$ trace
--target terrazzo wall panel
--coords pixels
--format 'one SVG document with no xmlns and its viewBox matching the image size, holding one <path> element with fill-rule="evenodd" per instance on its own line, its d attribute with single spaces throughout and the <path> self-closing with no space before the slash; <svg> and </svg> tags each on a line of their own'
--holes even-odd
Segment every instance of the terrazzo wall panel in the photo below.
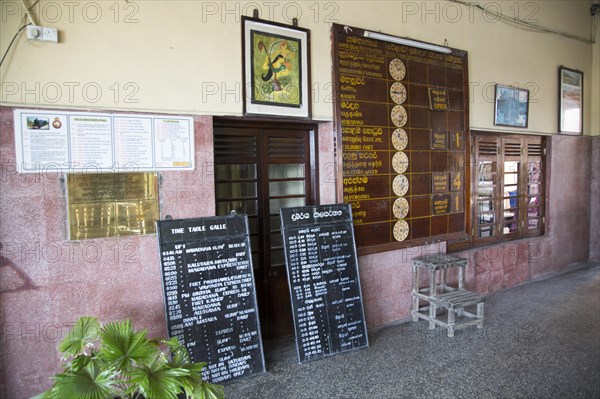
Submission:
<svg viewBox="0 0 600 399">
<path fill-rule="evenodd" d="M 600 263 L 600 136 L 596 136 L 592 138 L 592 154 L 591 177 L 590 204 L 590 259 Z"/>
<path fill-rule="evenodd" d="M 49 387 L 48 377 L 57 372 L 60 360 L 55 347 L 78 317 L 86 315 L 96 316 L 102 321 L 130 318 L 138 328 L 148 328 L 150 336 L 166 336 L 166 329 L 161 279 L 156 239 L 154 235 L 88 240 L 76 242 L 67 241 L 65 175 L 54 173 L 19 174 L 15 172 L 15 151 L 12 108 L 1 107 L 0 112 L 0 163 L 1 167 L 0 208 L 0 315 L 1 337 L 0 342 L 1 364 L 0 397 L 20 398 L 29 397 Z M 201 166 L 190 172 L 160 172 L 161 216 L 171 215 L 175 218 L 214 215 L 214 182 L 210 170 L 204 164 L 212 162 L 212 117 L 195 117 L 196 163 Z"/>
<path fill-rule="evenodd" d="M 49 387 L 49 377 L 57 372 L 60 361 L 55 347 L 78 316 L 93 315 L 104 321 L 130 317 L 136 326 L 149 329 L 150 336 L 166 335 L 163 297 L 156 239 L 153 235 L 67 242 L 66 211 L 64 175 L 51 173 L 35 174 L 19 174 L 15 172 L 15 162 L 12 108 L 2 107 L 0 111 L 0 164 L 1 168 L 0 205 L 0 323 L 2 335 L 0 341 L 0 397 L 21 398 L 29 397 Z M 598 228 L 593 221 L 598 219 L 598 167 L 591 167 L 592 158 L 598 166 L 599 140 L 586 137 L 553 136 L 549 140 L 549 194 L 547 200 L 547 231 L 545 236 L 468 250 L 459 254 L 468 259 L 466 279 L 467 288 L 486 294 L 505 289 L 544 275 L 566 269 L 569 265 L 598 255 Z M 369 329 L 410 316 L 412 279 L 411 262 L 415 256 L 446 251 L 445 242 L 358 257 L 366 318 Z M 214 186 L 212 117 L 198 116 L 195 120 L 197 170 L 188 172 L 160 172 L 161 217 L 168 215 L 177 218 L 214 215 Z M 323 122 L 318 125 L 320 203 L 335 202 L 334 133 L 331 123 Z"/>
</svg>

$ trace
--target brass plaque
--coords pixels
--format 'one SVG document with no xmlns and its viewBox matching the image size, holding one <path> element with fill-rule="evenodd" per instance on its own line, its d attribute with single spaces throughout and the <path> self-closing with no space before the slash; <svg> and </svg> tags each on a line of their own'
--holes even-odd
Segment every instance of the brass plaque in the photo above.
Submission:
<svg viewBox="0 0 600 399">
<path fill-rule="evenodd" d="M 448 148 L 447 133 L 447 132 L 440 129 L 435 129 L 431 131 L 431 149 L 438 150 L 445 150 Z"/>
<path fill-rule="evenodd" d="M 158 177 L 157 173 L 105 173 L 103 174 L 68 174 L 67 179 L 69 234 L 70 240 L 149 234 L 155 234 L 155 221 L 159 219 Z"/>
<path fill-rule="evenodd" d="M 450 213 L 451 199 L 450 194 L 439 194 L 437 195 L 433 195 L 431 201 L 431 207 L 432 205 L 431 214 L 434 215 L 441 215 Z"/>
<path fill-rule="evenodd" d="M 463 189 L 463 172 L 461 171 L 453 171 L 455 172 L 450 172 L 451 190 L 452 191 L 462 191 Z"/>
<path fill-rule="evenodd" d="M 460 131 L 453 131 L 449 132 L 449 134 L 450 138 L 449 143 L 449 148 L 452 150 L 463 150 L 465 146 L 464 137 L 464 132 Z"/>
<path fill-rule="evenodd" d="M 451 201 L 451 213 L 460 213 L 464 212 L 464 197 L 462 192 L 458 193 L 452 193 L 451 196 L 452 196 Z"/>
<path fill-rule="evenodd" d="M 449 191 L 448 182 L 448 174 L 445 172 L 432 172 L 432 193 L 443 193 Z"/>
<path fill-rule="evenodd" d="M 428 87 L 430 106 L 430 110 L 435 111 L 449 111 L 450 109 L 449 95 L 447 90 L 445 88 L 433 87 Z"/>
</svg>

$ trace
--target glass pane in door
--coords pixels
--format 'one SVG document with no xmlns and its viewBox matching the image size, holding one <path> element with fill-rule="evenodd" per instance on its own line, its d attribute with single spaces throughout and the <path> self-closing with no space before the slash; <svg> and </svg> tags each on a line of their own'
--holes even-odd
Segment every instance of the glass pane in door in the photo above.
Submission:
<svg viewBox="0 0 600 399">
<path fill-rule="evenodd" d="M 526 225 L 529 230 L 534 230 L 539 228 L 541 224 L 540 220 L 543 216 L 542 203 L 542 193 L 543 189 L 542 172 L 542 162 L 539 160 L 529 160 L 527 164 L 528 173 L 527 186 L 527 221 Z"/>
<path fill-rule="evenodd" d="M 307 204 L 306 195 L 305 164 L 301 163 L 295 164 L 286 163 L 284 164 L 269 164 L 269 210 L 271 221 L 270 225 L 271 243 L 271 267 L 282 266 L 285 264 L 283 244 L 281 240 L 281 230 L 279 220 L 279 212 L 281 208 L 303 206 Z"/>
<path fill-rule="evenodd" d="M 215 191 L 217 215 L 226 215 L 232 211 L 248 214 L 257 300 L 259 304 L 263 337 L 273 337 L 293 333 L 293 327 L 283 243 L 281 236 L 280 217 L 280 208 L 302 206 L 315 203 L 313 186 L 314 172 L 310 167 L 311 153 L 314 149 L 311 144 L 315 142 L 312 130 L 285 128 L 274 124 L 263 128 L 245 127 L 215 127 Z"/>
<path fill-rule="evenodd" d="M 269 179 L 273 180 L 280 179 L 305 179 L 305 163 L 290 163 L 288 164 L 269 164 Z"/>
<path fill-rule="evenodd" d="M 497 222 L 496 217 L 496 210 L 495 201 L 497 201 L 497 165 L 495 161 L 489 161 L 480 161 L 478 165 L 477 184 L 477 196 L 478 202 L 477 213 L 475 216 L 475 222 L 479 225 L 478 232 L 478 237 L 489 237 L 494 236 L 495 232 L 494 224 Z"/>
<path fill-rule="evenodd" d="M 511 234 L 519 231 L 520 218 L 519 211 L 520 202 L 519 181 L 519 175 L 520 161 L 504 161 L 503 192 L 503 234 Z"/>
<path fill-rule="evenodd" d="M 239 214 L 247 214 L 252 251 L 253 267 L 257 269 L 260 259 L 260 254 L 256 243 L 258 239 L 259 229 L 257 221 L 258 215 L 258 182 L 256 174 L 257 169 L 255 164 L 217 164 L 215 167 L 215 184 L 216 214 L 220 216 L 227 215 L 234 211 Z"/>
</svg>

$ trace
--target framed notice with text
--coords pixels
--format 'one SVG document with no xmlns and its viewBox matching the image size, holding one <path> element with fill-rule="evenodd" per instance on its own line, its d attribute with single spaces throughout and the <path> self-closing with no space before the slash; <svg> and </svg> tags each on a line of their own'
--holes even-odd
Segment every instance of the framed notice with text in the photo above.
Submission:
<svg viewBox="0 0 600 399">
<path fill-rule="evenodd" d="M 232 214 L 225 216 L 171 220 L 158 220 L 156 224 L 168 336 L 175 337 L 185 346 L 194 362 L 206 362 L 206 367 L 202 370 L 203 378 L 213 383 L 217 383 L 254 376 L 265 372 L 265 365 L 254 278 L 251 248 L 247 214 Z"/>
<path fill-rule="evenodd" d="M 310 73 L 309 68 L 310 40 L 310 31 L 302 28 L 245 17 L 243 17 L 243 42 L 244 114 L 254 114 L 306 118 L 310 118 Z"/>
<path fill-rule="evenodd" d="M 326 205 L 285 208 L 280 209 L 281 226 L 296 339 L 299 363 L 319 359 L 332 355 L 368 346 L 368 338 L 361 291 L 357 257 L 352 224 L 352 210 L 349 204 Z"/>
<path fill-rule="evenodd" d="M 164 170 L 178 171 L 195 169 L 194 135 L 194 118 L 190 116 L 158 115 L 150 114 L 96 113 L 75 110 L 15 109 L 13 112 L 17 169 L 19 173 L 62 172 L 76 173 L 81 172 L 101 173 L 114 172 L 152 172 Z"/>
<path fill-rule="evenodd" d="M 571 69 L 561 66 L 559 69 L 559 133 L 581 134 L 583 130 L 583 72 Z"/>
</svg>

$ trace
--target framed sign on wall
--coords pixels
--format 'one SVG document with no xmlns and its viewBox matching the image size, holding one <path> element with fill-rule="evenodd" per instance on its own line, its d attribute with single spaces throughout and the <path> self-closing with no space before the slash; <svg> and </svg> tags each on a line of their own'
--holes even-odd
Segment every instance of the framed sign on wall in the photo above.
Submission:
<svg viewBox="0 0 600 399">
<path fill-rule="evenodd" d="M 120 172 L 128 173 L 145 171 L 152 172 L 162 170 L 195 170 L 194 133 L 194 118 L 190 116 L 88 112 L 76 110 L 16 109 L 13 111 L 16 161 L 19 173 L 37 173 L 51 171 L 75 173 L 97 173 Z"/>
<path fill-rule="evenodd" d="M 571 69 L 561 66 L 559 69 L 559 132 L 564 133 L 577 134 L 581 134 L 583 130 L 583 72 Z"/>
<path fill-rule="evenodd" d="M 497 84 L 495 86 L 495 102 L 494 125 L 499 126 L 505 126 L 523 128 L 527 128 L 528 124 L 528 114 L 529 90 Z"/>
<path fill-rule="evenodd" d="M 465 51 L 368 31 L 360 28 L 333 24 L 334 123 L 341 149 L 337 162 L 342 175 L 338 185 L 338 201 L 351 205 L 356 243 L 360 255 L 449 240 L 459 240 L 467 237 L 467 211 L 469 172 L 466 163 L 469 147 L 468 102 L 468 55 Z"/>
<path fill-rule="evenodd" d="M 299 27 L 264 21 L 255 18 L 243 17 L 243 68 L 244 90 L 244 114 L 250 114 L 310 118 L 310 73 L 309 68 L 310 40 L 310 31 Z"/>
</svg>

